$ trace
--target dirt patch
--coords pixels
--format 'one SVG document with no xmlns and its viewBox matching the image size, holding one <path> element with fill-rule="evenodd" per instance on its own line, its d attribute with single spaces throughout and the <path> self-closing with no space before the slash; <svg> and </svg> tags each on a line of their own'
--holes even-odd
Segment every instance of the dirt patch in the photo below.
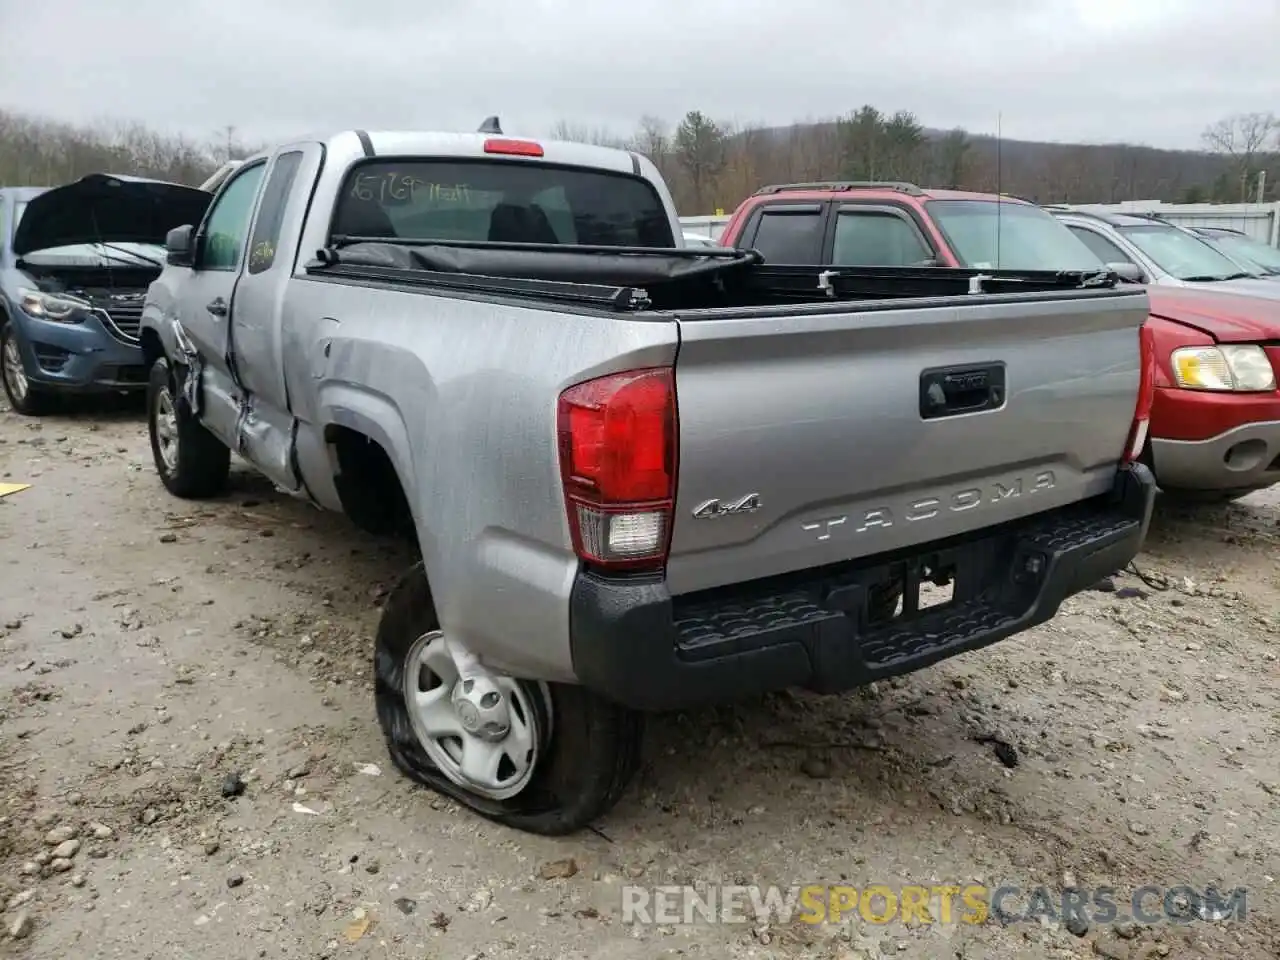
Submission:
<svg viewBox="0 0 1280 960">
<path fill-rule="evenodd" d="M 410 561 L 400 547 L 371 539 L 240 471 L 226 499 L 192 506 L 168 497 L 153 476 L 144 428 L 126 415 L 31 421 L 0 413 L 0 475 L 34 485 L 0 504 L 0 907 L 0 954 L 46 958 L 123 954 L 188 957 L 581 958 L 719 957 L 842 960 L 1084 957 L 1262 958 L 1280 955 L 1276 879 L 1280 874 L 1280 588 L 1280 498 L 1268 493 L 1227 508 L 1159 510 L 1146 551 L 1132 570 L 1068 602 L 1050 625 L 930 670 L 833 699 L 787 692 L 744 704 L 652 718 L 641 775 L 616 810 L 592 831 L 555 841 L 505 831 L 406 781 L 391 768 L 371 707 L 371 646 L 383 598 Z M 624 885 L 976 884 L 1018 887 L 1015 907 L 1039 886 L 1059 901 L 1066 887 L 1113 888 L 1121 905 L 1141 886 L 1247 889 L 1247 917 L 1071 927 L 1061 915 L 1006 923 L 875 924 L 855 913 L 839 926 L 791 921 L 631 925 L 622 919 Z M 21 914 L 29 926 L 19 940 L 6 939 Z"/>
</svg>

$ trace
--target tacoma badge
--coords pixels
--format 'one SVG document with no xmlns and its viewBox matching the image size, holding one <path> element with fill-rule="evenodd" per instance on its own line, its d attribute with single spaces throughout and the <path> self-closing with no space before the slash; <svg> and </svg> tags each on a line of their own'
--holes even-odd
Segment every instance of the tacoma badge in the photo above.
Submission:
<svg viewBox="0 0 1280 960">
<path fill-rule="evenodd" d="M 723 502 L 718 499 L 708 500 L 698 506 L 693 512 L 694 519 L 712 519 L 731 515 L 751 513 L 760 509 L 761 505 L 760 494 L 752 493 L 733 501 Z"/>
</svg>

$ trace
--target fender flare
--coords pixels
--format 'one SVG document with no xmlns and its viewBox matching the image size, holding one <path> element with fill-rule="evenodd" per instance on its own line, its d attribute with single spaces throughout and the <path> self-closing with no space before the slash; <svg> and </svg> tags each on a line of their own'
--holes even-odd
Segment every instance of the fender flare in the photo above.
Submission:
<svg viewBox="0 0 1280 960">
<path fill-rule="evenodd" d="M 412 448 L 403 416 L 387 397 L 367 391 L 346 383 L 329 383 L 320 387 L 317 397 L 317 414 L 326 431 L 329 426 L 341 426 L 365 435 L 380 445 L 392 463 L 416 523 L 418 511 L 413 493 L 416 489 L 416 472 L 411 452 Z"/>
</svg>

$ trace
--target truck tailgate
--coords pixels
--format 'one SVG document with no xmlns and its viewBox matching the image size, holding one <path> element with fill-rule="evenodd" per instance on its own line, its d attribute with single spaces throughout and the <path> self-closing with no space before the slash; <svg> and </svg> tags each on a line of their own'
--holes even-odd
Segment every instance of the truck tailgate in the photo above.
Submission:
<svg viewBox="0 0 1280 960">
<path fill-rule="evenodd" d="M 679 426 L 679 475 L 666 585 L 675 595 L 880 553 L 972 531 L 1070 503 L 1109 490 L 1133 420 L 1140 379 L 1139 331 L 1148 314 L 1145 291 L 1109 290 L 856 305 L 833 311 L 694 311 L 681 315 L 676 377 Z"/>
</svg>

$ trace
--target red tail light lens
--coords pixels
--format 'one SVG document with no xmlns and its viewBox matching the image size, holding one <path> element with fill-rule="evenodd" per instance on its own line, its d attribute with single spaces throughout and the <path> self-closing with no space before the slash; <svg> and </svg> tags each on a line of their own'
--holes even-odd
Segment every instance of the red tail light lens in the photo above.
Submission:
<svg viewBox="0 0 1280 960">
<path fill-rule="evenodd" d="M 634 569 L 659 569 L 666 563 L 675 493 L 677 432 L 674 378 L 671 368 L 653 368 L 610 375 L 569 387 L 558 399 L 558 428 L 562 479 L 575 551 L 585 561 L 606 567 Z"/>
<path fill-rule="evenodd" d="M 1145 323 L 1140 330 L 1141 372 L 1138 399 L 1124 457 L 1126 463 L 1135 461 L 1141 456 L 1147 440 L 1151 413 L 1153 405 L 1156 374 L 1156 352 L 1153 332 Z"/>
<path fill-rule="evenodd" d="M 544 150 L 542 145 L 536 142 L 502 138 L 486 139 L 484 146 L 484 151 L 489 154 L 499 154 L 534 157 L 544 157 Z"/>
</svg>

